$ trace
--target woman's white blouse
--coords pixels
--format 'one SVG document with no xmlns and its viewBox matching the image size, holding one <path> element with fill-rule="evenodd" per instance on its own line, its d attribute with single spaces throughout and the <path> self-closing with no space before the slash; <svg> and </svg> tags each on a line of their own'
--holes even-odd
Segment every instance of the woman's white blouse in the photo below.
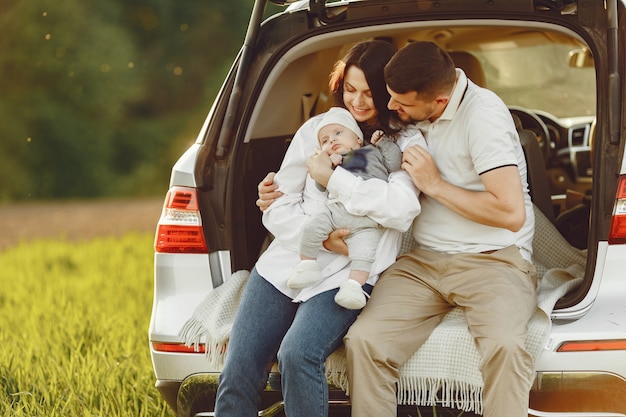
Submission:
<svg viewBox="0 0 626 417">
<path fill-rule="evenodd" d="M 379 243 L 376 256 L 368 283 L 375 284 L 379 274 L 394 262 L 398 253 L 402 232 L 406 231 L 420 211 L 419 194 L 406 171 L 393 172 L 390 176 L 388 182 L 376 179 L 363 180 L 338 166 L 334 171 L 327 187 L 328 193 L 320 191 L 311 177 L 307 174 L 306 163 L 318 146 L 315 130 L 323 115 L 318 115 L 306 121 L 294 136 L 274 180 L 283 194 L 263 214 L 263 224 L 275 238 L 257 262 L 256 269 L 265 279 L 296 302 L 305 301 L 315 295 L 337 287 L 349 277 L 349 258 L 321 248 L 318 259 L 323 279 L 318 285 L 300 290 L 290 289 L 286 284 L 293 267 L 300 261 L 298 253 L 301 228 L 310 214 L 314 212 L 330 198 L 343 203 L 349 212 L 356 215 L 367 215 L 386 229 Z M 419 130 L 412 125 L 400 131 L 397 142 L 402 150 L 411 145 L 418 144 L 426 148 L 426 144 Z"/>
</svg>

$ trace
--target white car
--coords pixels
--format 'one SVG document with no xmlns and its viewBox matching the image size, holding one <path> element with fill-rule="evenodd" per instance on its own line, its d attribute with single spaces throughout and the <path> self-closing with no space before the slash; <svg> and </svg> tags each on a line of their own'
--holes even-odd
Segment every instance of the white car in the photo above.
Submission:
<svg viewBox="0 0 626 417">
<path fill-rule="evenodd" d="M 203 346 L 188 346 L 180 331 L 206 297 L 239 270 L 251 270 L 268 239 L 256 203 L 258 182 L 270 171 L 276 171 L 293 134 L 308 117 L 326 110 L 332 103 L 326 84 L 331 66 L 351 44 L 366 38 L 386 39 L 399 48 L 413 40 L 430 40 L 445 48 L 473 81 L 494 91 L 506 102 L 518 124 L 528 163 L 531 192 L 538 216 L 534 255 L 540 274 L 547 278 L 550 270 L 569 271 L 572 279 L 547 306 L 545 334 L 536 344 L 536 378 L 530 393 L 529 415 L 563 417 L 626 416 L 626 96 L 626 6 L 624 0 L 365 0 L 343 1 L 303 0 L 284 5 L 284 10 L 262 22 L 265 0 L 255 0 L 247 37 L 195 141 L 173 167 L 169 189 L 156 231 L 154 300 L 149 333 L 149 344 L 158 390 L 178 416 L 212 416 L 220 367 L 207 360 Z M 473 401 L 463 403 L 442 392 L 434 392 L 427 401 L 415 391 L 399 400 L 398 416 L 432 415 L 433 410 L 467 416 L 481 413 Z M 279 373 L 271 372 L 259 406 L 260 415 L 282 415 Z M 337 383 L 330 388 L 330 416 L 349 415 L 349 399 Z"/>
</svg>

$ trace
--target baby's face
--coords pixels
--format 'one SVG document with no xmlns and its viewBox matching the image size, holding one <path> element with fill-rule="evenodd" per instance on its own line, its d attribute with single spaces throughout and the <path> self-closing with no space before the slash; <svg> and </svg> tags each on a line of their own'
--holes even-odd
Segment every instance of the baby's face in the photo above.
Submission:
<svg viewBox="0 0 626 417">
<path fill-rule="evenodd" d="M 361 147 L 361 142 L 358 136 L 350 129 L 339 124 L 329 124 L 319 130 L 318 137 L 321 149 L 329 155 L 334 154 L 343 154 L 347 153 L 351 150 L 357 149 Z"/>
</svg>

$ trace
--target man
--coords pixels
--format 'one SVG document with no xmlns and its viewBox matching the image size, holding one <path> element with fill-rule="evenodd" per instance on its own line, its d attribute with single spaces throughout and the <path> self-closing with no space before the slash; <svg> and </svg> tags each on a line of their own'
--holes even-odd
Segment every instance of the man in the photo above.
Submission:
<svg viewBox="0 0 626 417">
<path fill-rule="evenodd" d="M 431 42 L 414 42 L 401 49 L 385 67 L 385 79 L 391 98 L 387 107 L 396 111 L 404 122 L 416 122 L 426 139 L 430 153 L 415 145 L 404 151 L 402 168 L 407 171 L 421 194 L 422 213 L 415 219 L 413 232 L 417 243 L 416 249 L 400 257 L 381 277 L 375 286 L 370 300 L 344 339 L 347 351 L 348 371 L 353 417 L 391 417 L 396 415 L 396 386 L 400 366 L 422 345 L 447 312 L 458 305 L 464 309 L 468 324 L 482 358 L 481 367 L 484 382 L 483 407 L 485 417 L 527 417 L 528 394 L 533 374 L 533 360 L 525 348 L 527 324 L 536 307 L 536 273 L 531 263 L 534 217 L 526 180 L 526 165 L 513 120 L 506 106 L 495 94 L 472 83 L 443 50 Z"/>
</svg>

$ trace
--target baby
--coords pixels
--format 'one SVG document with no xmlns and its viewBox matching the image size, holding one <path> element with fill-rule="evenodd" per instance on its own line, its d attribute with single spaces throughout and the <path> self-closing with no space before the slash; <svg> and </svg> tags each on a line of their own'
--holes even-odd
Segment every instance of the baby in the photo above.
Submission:
<svg viewBox="0 0 626 417">
<path fill-rule="evenodd" d="M 324 241 L 332 231 L 341 228 L 350 229 L 350 235 L 345 238 L 351 263 L 351 269 L 348 280 L 340 285 L 335 301 L 340 305 L 348 309 L 361 309 L 366 303 L 366 293 L 361 289 L 369 277 L 370 271 L 383 230 L 381 226 L 367 216 L 351 215 L 340 202 L 328 200 L 323 210 L 312 215 L 303 228 L 299 250 L 301 261 L 297 264 L 288 280 L 288 286 L 294 290 L 314 285 L 321 280 L 321 273 L 316 259 Z M 386 181 L 390 173 L 401 169 L 402 152 L 393 140 L 383 135 L 381 131 L 374 132 L 370 144 L 364 144 L 363 133 L 348 110 L 338 107 L 333 107 L 327 112 L 318 125 L 316 132 L 321 150 L 329 155 L 334 166 L 339 165 L 366 180 L 370 178 L 379 178 Z"/>
</svg>

